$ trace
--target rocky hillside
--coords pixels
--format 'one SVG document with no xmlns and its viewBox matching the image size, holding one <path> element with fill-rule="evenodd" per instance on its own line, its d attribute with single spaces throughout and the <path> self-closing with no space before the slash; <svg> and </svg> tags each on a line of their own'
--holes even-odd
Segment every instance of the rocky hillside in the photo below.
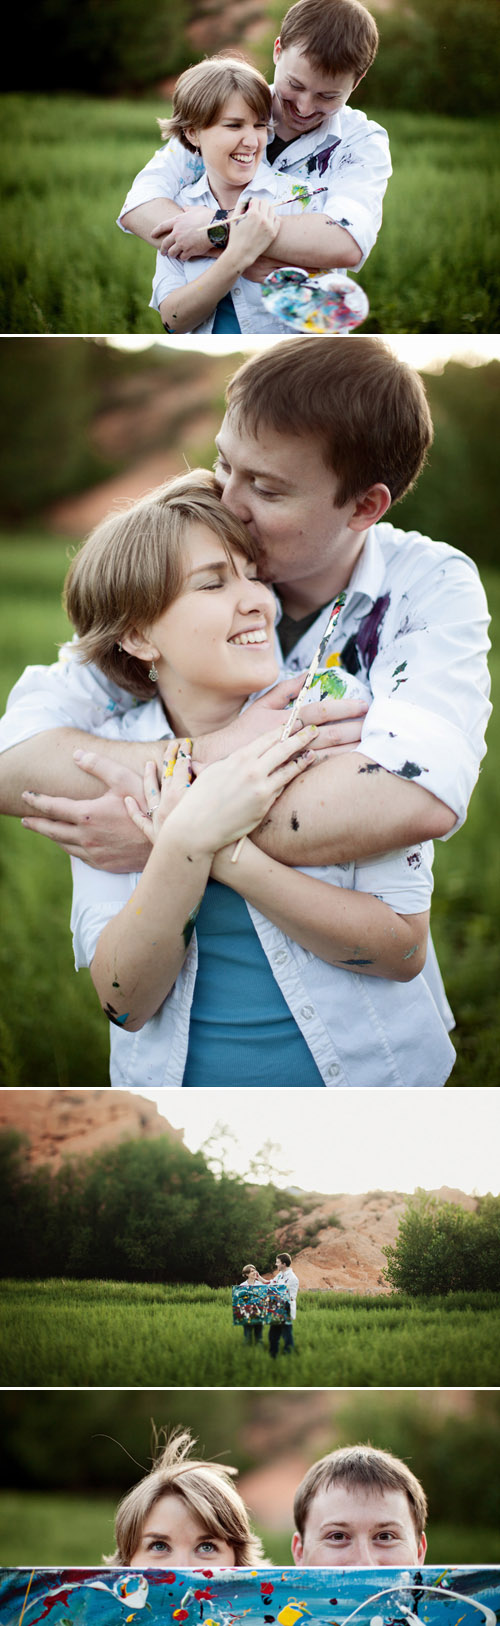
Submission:
<svg viewBox="0 0 500 1626">
<path fill-rule="evenodd" d="M 53 1090 L 4 1090 L 0 1092 L 0 1129 L 14 1128 L 26 1134 L 30 1142 L 29 1160 L 32 1166 L 47 1164 L 56 1169 L 67 1156 L 88 1156 L 101 1149 L 127 1140 L 163 1136 L 182 1143 L 184 1132 L 171 1127 L 153 1102 L 127 1090 L 96 1089 L 85 1091 L 57 1089 Z"/>
<path fill-rule="evenodd" d="M 386 1262 L 382 1250 L 384 1245 L 394 1243 L 408 1198 L 407 1194 L 387 1191 L 375 1191 L 362 1195 L 341 1195 L 333 1197 L 318 1197 L 315 1205 L 302 1220 L 292 1227 L 298 1242 L 292 1248 L 289 1227 L 284 1227 L 281 1233 L 282 1246 L 293 1253 L 293 1265 L 299 1277 L 302 1290 L 325 1290 L 363 1292 L 389 1292 L 390 1288 L 380 1280 Z M 460 1191 L 443 1187 L 432 1193 L 442 1201 L 456 1203 L 472 1211 L 477 1207 L 476 1199 Z M 310 1243 L 303 1234 L 305 1230 L 310 1236 L 312 1229 L 314 1233 Z"/>
</svg>

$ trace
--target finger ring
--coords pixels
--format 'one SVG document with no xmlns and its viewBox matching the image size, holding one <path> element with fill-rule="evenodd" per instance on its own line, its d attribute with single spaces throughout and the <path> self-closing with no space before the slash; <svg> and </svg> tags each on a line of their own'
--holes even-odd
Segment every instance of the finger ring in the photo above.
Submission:
<svg viewBox="0 0 500 1626">
<path fill-rule="evenodd" d="M 148 809 L 150 810 L 146 810 L 146 818 L 147 816 L 150 820 L 152 818 L 153 814 L 152 810 Z"/>
</svg>

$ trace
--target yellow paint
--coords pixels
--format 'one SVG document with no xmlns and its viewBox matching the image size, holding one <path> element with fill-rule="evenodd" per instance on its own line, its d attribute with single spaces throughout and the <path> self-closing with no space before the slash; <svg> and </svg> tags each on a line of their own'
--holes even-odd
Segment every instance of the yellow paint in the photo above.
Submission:
<svg viewBox="0 0 500 1626">
<path fill-rule="evenodd" d="M 142 914 L 142 907 L 140 907 L 136 909 L 136 915 L 139 916 Z"/>
<path fill-rule="evenodd" d="M 295 1623 L 301 1619 L 304 1611 L 301 1608 L 287 1604 L 277 1615 L 277 1619 L 281 1626 L 295 1626 Z"/>
<path fill-rule="evenodd" d="M 340 652 L 336 651 L 338 652 L 333 652 L 326 657 L 325 663 L 325 667 L 327 668 L 340 666 L 341 660 Z"/>
</svg>

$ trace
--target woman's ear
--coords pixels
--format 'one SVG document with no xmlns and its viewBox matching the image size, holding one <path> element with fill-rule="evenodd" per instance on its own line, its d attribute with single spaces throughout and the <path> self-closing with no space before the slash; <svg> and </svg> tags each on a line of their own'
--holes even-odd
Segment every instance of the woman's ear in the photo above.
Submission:
<svg viewBox="0 0 500 1626">
<path fill-rule="evenodd" d="M 121 645 L 124 650 L 132 656 L 147 661 L 154 661 L 159 658 L 159 650 L 151 641 L 147 634 L 136 629 L 130 629 L 124 635 L 121 640 Z"/>
</svg>

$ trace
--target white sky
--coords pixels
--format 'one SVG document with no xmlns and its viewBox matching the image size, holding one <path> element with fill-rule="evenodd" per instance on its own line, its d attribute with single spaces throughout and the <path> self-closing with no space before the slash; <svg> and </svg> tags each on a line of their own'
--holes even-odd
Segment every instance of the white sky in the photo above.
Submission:
<svg viewBox="0 0 500 1626">
<path fill-rule="evenodd" d="M 390 334 L 382 336 L 399 358 L 418 368 L 440 371 L 448 359 L 454 358 L 468 365 L 477 365 L 500 357 L 500 336 L 492 334 L 465 335 L 457 334 L 419 335 Z M 213 355 L 249 353 L 270 348 L 274 344 L 280 342 L 280 337 L 208 336 L 189 336 L 165 337 L 116 335 L 108 337 L 108 343 L 121 349 L 140 350 L 156 345 L 179 350 L 197 350 Z"/>
<path fill-rule="evenodd" d="M 174 1128 L 184 1127 L 186 1146 L 196 1152 L 219 1122 L 228 1126 L 237 1143 L 231 1143 L 228 1168 L 242 1174 L 247 1172 L 250 1158 L 269 1140 L 280 1146 L 275 1163 L 290 1173 L 275 1182 L 325 1193 L 363 1192 L 377 1188 L 412 1192 L 418 1185 L 430 1190 L 445 1185 L 469 1191 L 500 1193 L 500 1091 L 494 1089 L 306 1091 L 233 1089 L 183 1091 L 145 1090 L 140 1093 L 153 1100 Z"/>
</svg>

